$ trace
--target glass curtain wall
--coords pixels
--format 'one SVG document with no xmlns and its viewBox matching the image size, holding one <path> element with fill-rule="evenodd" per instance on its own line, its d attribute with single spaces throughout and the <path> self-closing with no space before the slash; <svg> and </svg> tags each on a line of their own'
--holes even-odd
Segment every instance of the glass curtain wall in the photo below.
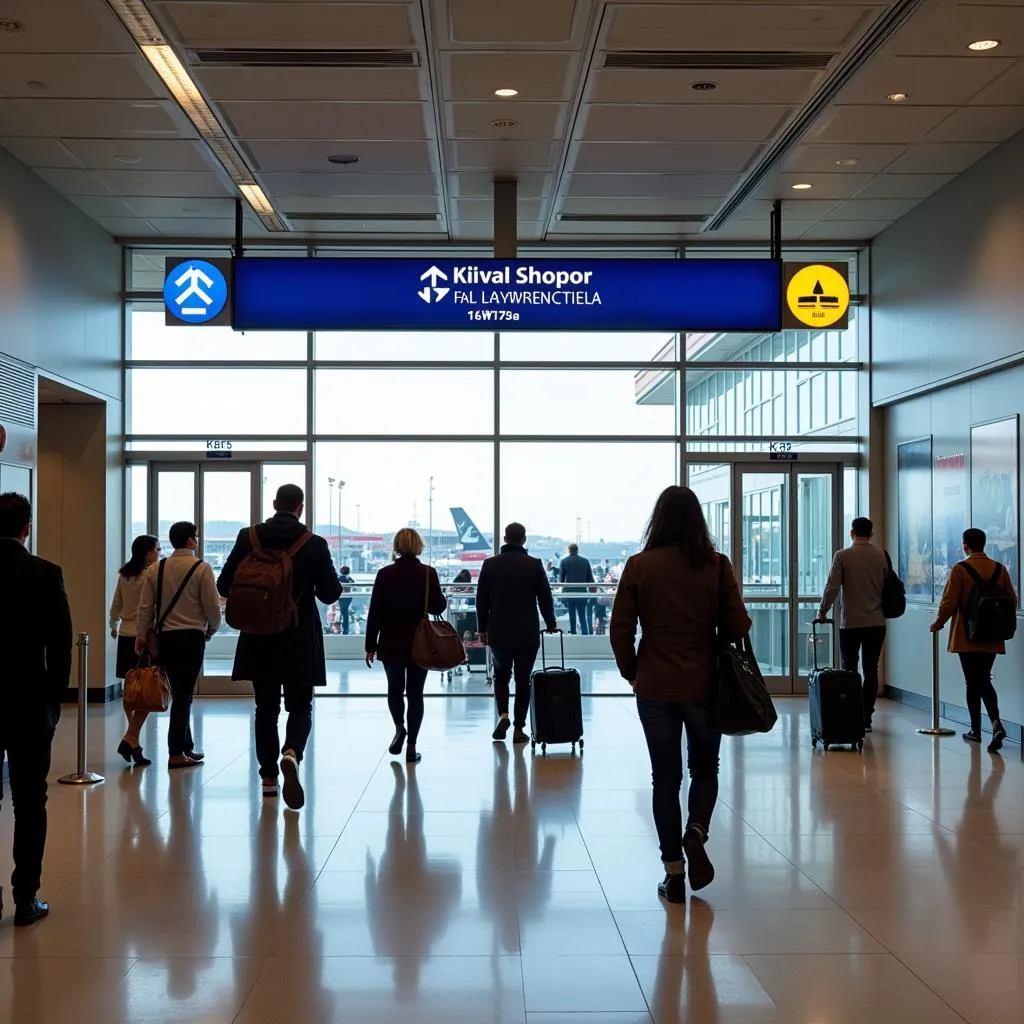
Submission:
<svg viewBox="0 0 1024 1024">
<path fill-rule="evenodd" d="M 808 452 L 846 453 L 855 465 L 860 447 L 856 314 L 848 331 L 784 332 L 775 335 L 460 333 L 234 333 L 227 329 L 166 327 L 159 298 L 163 253 L 138 249 L 128 259 L 126 343 L 127 534 L 147 525 L 164 535 L 175 492 L 151 486 L 156 466 L 186 474 L 209 462 L 211 444 L 229 444 L 231 460 L 261 465 L 262 488 L 254 514 L 267 515 L 275 486 L 290 478 L 307 488 L 307 521 L 328 540 L 337 565 L 353 578 L 347 606 L 322 611 L 335 691 L 380 691 L 384 682 L 358 667 L 369 589 L 376 571 L 389 560 L 393 534 L 413 525 L 424 536 L 425 555 L 448 584 L 467 571 L 474 582 L 483 557 L 500 544 L 502 524 L 515 519 L 527 526 L 531 551 L 550 564 L 553 580 L 569 545 L 576 543 L 595 569 L 595 588 L 586 599 L 592 636 L 572 638 L 577 654 L 594 660 L 590 688 L 621 693 L 604 633 L 616 579 L 626 558 L 637 549 L 654 500 L 664 486 L 686 480 L 702 495 L 715 538 L 727 550 L 731 544 L 731 463 L 747 455 L 760 459 L 778 441 Z M 233 494 L 216 507 L 218 489 L 203 486 L 203 530 L 230 538 L 244 523 L 242 498 Z M 442 681 L 445 687 L 486 690 L 485 665 Z M 750 496 L 759 508 L 743 521 L 771 523 L 771 496 Z M 457 614 L 472 609 L 471 595 L 452 592 Z M 773 559 L 770 536 L 756 541 L 761 559 Z M 558 605 L 561 624 L 568 629 L 568 605 L 563 594 Z"/>
</svg>

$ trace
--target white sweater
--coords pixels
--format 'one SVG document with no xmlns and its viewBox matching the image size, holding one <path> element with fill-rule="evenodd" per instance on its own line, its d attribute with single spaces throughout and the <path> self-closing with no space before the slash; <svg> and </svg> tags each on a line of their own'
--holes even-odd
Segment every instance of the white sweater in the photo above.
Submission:
<svg viewBox="0 0 1024 1024">
<path fill-rule="evenodd" d="M 133 637 L 137 636 L 137 624 L 138 610 L 147 570 L 144 570 L 135 576 L 129 578 L 119 574 L 109 613 L 111 630 L 117 629 L 119 636 Z"/>
</svg>

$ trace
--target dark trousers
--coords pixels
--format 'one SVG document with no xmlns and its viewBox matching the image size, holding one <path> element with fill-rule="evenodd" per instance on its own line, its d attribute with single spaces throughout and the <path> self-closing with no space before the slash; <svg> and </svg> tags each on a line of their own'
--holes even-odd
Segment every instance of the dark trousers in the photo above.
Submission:
<svg viewBox="0 0 1024 1024">
<path fill-rule="evenodd" d="M 348 635 L 350 628 L 350 602 L 342 601 L 339 606 L 341 618 L 341 631 L 343 635 Z"/>
<path fill-rule="evenodd" d="M 841 660 L 844 671 L 858 672 L 858 662 L 862 660 L 863 668 L 862 676 L 863 682 L 864 716 L 865 724 L 870 724 L 875 707 L 879 682 L 878 669 L 886 634 L 886 627 L 882 626 L 841 629 L 839 635 Z"/>
<path fill-rule="evenodd" d="M 590 600 L 585 598 L 570 597 L 566 599 L 569 615 L 570 633 L 577 633 L 577 619 L 579 623 L 579 632 L 583 635 L 591 635 L 591 627 L 589 610 Z"/>
<path fill-rule="evenodd" d="M 707 837 L 718 794 L 719 754 L 722 734 L 709 728 L 708 710 L 701 705 L 649 700 L 637 697 L 637 705 L 651 760 L 653 788 L 653 812 L 663 862 L 670 863 L 683 860 L 682 840 L 683 832 L 680 793 L 682 781 L 682 739 L 686 732 L 687 764 L 690 777 L 687 826 L 698 825 Z"/>
<path fill-rule="evenodd" d="M 999 721 L 998 697 L 992 682 L 992 672 L 996 657 L 995 653 L 979 652 L 967 652 L 958 654 L 966 684 L 966 698 L 972 731 L 980 735 L 981 731 L 981 708 L 983 702 L 990 719 L 993 724 Z"/>
<path fill-rule="evenodd" d="M 36 727 L 27 726 L 25 716 L 0 707 L 0 780 L 5 756 L 9 767 L 9 782 L 15 817 L 13 844 L 14 868 L 11 881 L 15 905 L 30 903 L 39 891 L 47 828 L 47 776 L 50 768 L 53 727 L 42 720 Z M 0 781 L 0 799 L 3 794 Z"/>
<path fill-rule="evenodd" d="M 429 671 L 411 663 L 406 665 L 384 664 L 388 687 L 388 706 L 396 728 L 406 727 L 410 744 L 415 745 L 424 715 L 424 688 Z M 409 709 L 406 714 L 406 701 Z"/>
<path fill-rule="evenodd" d="M 193 752 L 195 746 L 191 729 L 191 708 L 197 682 L 202 668 L 205 651 L 205 634 L 198 630 L 174 630 L 162 632 L 159 637 L 159 655 L 170 685 L 172 698 L 169 715 L 168 734 L 168 754 L 172 757 Z"/>
<path fill-rule="evenodd" d="M 507 715 L 509 711 L 510 691 L 510 683 L 514 674 L 516 689 L 513 722 L 517 728 L 524 728 L 529 714 L 531 695 L 531 678 L 539 648 L 537 642 L 526 646 L 509 648 L 501 647 L 490 649 L 494 663 L 494 692 L 499 715 Z"/>
<path fill-rule="evenodd" d="M 253 680 L 255 700 L 255 740 L 260 776 L 265 779 L 275 779 L 278 775 L 278 763 L 282 750 L 291 750 L 301 762 L 312 726 L 313 687 L 282 683 L 279 679 L 271 680 Z M 279 727 L 282 693 L 287 716 L 284 745 L 280 743 Z"/>
</svg>

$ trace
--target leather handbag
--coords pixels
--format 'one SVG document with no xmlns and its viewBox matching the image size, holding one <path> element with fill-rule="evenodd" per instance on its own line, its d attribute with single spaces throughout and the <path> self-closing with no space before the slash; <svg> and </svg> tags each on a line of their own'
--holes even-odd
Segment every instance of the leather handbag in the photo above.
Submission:
<svg viewBox="0 0 1024 1024">
<path fill-rule="evenodd" d="M 429 613 L 429 601 L 431 569 L 425 566 L 425 592 L 423 617 L 418 624 L 413 639 L 411 655 L 414 663 L 422 669 L 441 671 L 448 671 L 466 663 L 466 654 L 461 640 L 454 626 L 437 615 L 431 617 Z"/>
<path fill-rule="evenodd" d="M 171 689 L 165 670 L 144 654 L 135 667 L 129 670 L 124 681 L 123 704 L 126 712 L 144 711 L 149 712 L 167 712 L 171 698 Z"/>
</svg>

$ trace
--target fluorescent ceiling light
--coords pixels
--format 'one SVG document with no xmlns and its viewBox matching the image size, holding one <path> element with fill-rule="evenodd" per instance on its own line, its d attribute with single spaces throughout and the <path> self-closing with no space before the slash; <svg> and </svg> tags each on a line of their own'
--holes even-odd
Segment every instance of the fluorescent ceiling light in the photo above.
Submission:
<svg viewBox="0 0 1024 1024">
<path fill-rule="evenodd" d="M 808 190 L 814 187 L 809 183 L 797 183 L 792 185 L 791 184 L 791 189 L 800 191 L 804 190 Z"/>
<path fill-rule="evenodd" d="M 504 98 L 510 98 L 518 95 L 518 90 L 511 88 L 500 88 L 495 90 L 495 95 Z"/>
<path fill-rule="evenodd" d="M 968 49 L 978 52 L 992 50 L 1000 45 L 1000 41 L 995 39 L 986 39 L 973 42 L 968 45 Z"/>
<path fill-rule="evenodd" d="M 216 117 L 175 52 L 168 44 L 160 45 L 145 45 L 141 47 L 143 54 L 198 130 L 203 135 L 226 135 Z"/>
<path fill-rule="evenodd" d="M 887 99 L 894 103 L 902 103 L 909 99 L 909 94 L 898 92 L 888 94 Z"/>
<path fill-rule="evenodd" d="M 252 184 L 240 184 L 239 188 L 243 195 L 257 213 L 264 216 L 268 216 L 274 213 L 274 208 L 259 185 L 252 182 Z"/>
</svg>

